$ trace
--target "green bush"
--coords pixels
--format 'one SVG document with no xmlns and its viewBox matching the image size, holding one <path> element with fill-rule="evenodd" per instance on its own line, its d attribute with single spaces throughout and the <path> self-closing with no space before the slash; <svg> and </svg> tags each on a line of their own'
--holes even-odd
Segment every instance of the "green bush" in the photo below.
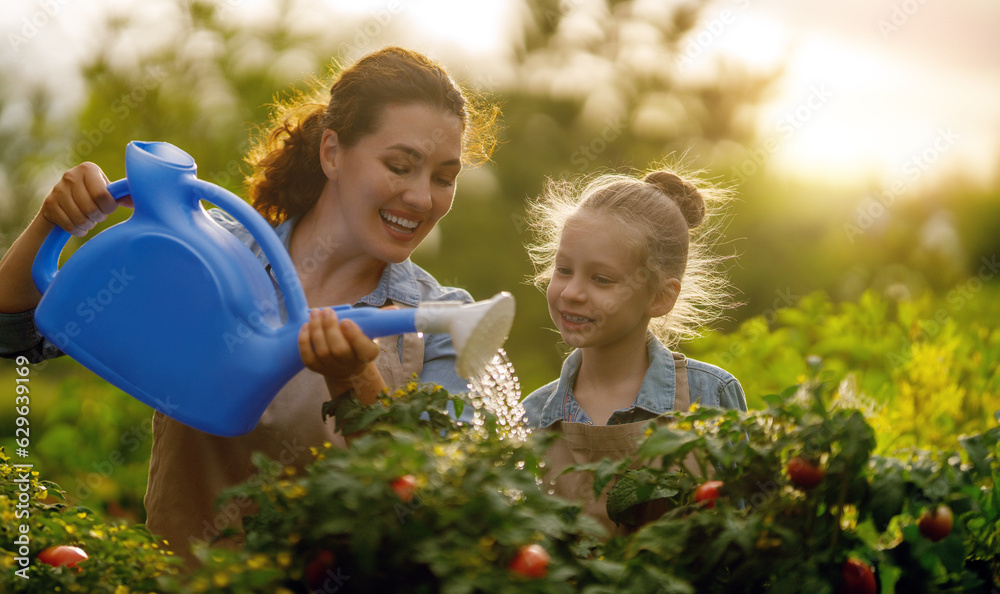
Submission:
<svg viewBox="0 0 1000 594">
<path fill-rule="evenodd" d="M 848 559 L 860 559 L 872 569 L 885 592 L 985 591 L 999 581 L 997 477 L 1000 476 L 1000 428 L 964 438 L 962 452 L 912 452 L 902 457 L 875 456 L 875 432 L 859 411 L 834 400 L 833 385 L 814 379 L 783 394 L 765 397 L 766 410 L 743 413 L 709 408 L 681 414 L 667 427 L 651 423 L 635 459 L 644 465 L 630 470 L 631 459 L 577 468 L 595 473 L 595 493 L 609 487 L 609 515 L 624 523 L 648 515 L 654 505 L 664 515 L 624 536 L 607 537 L 576 505 L 547 494 L 541 478 L 546 433 L 514 440 L 488 415 L 475 427 L 460 427 L 443 413 L 447 401 L 464 402 L 439 390 L 424 387 L 364 408 L 348 400 L 335 412 L 341 426 L 364 432 L 347 450 L 325 449 L 302 476 L 272 473 L 271 481 L 237 488 L 229 495 L 250 498 L 260 509 L 246 521 L 245 547 L 240 551 L 201 550 L 205 564 L 190 583 L 200 592 L 276 591 L 282 588 L 293 593 L 343 586 L 347 589 L 382 592 L 835 592 Z M 520 548 L 534 542 L 543 546 L 551 559 L 547 573 L 529 580 L 509 568 Z M 936 543 L 916 526 L 923 510 L 945 504 L 954 512 L 954 528 Z M 787 467 L 792 456 L 815 462 L 825 474 L 816 486 L 804 487 L 796 483 Z M 721 483 L 721 498 L 710 509 L 693 494 L 709 474 Z M 417 485 L 411 501 L 393 489 L 393 481 L 410 474 Z M 691 454 L 700 473 L 680 465 Z M 645 505 L 646 514 L 629 513 Z"/>
<path fill-rule="evenodd" d="M 0 516 L 3 520 L 0 530 L 0 564 L 5 569 L 0 576 L 0 592 L 105 592 L 119 594 L 130 592 L 160 592 L 160 580 L 178 574 L 178 560 L 162 547 L 142 525 L 128 525 L 120 521 L 105 521 L 88 508 L 65 505 L 64 494 L 56 484 L 39 479 L 39 473 L 13 464 L 0 447 Z M 52 546 L 79 546 L 89 557 L 74 568 L 65 566 L 53 567 L 38 558 L 39 553 Z"/>
</svg>

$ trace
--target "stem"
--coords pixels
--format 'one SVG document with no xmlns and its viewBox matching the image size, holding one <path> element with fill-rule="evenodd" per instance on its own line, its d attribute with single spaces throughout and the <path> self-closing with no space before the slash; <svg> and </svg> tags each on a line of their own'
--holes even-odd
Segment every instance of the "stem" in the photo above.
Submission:
<svg viewBox="0 0 1000 594">
<path fill-rule="evenodd" d="M 831 543 L 831 551 L 835 550 L 836 545 L 841 531 L 841 522 L 846 494 L 849 482 L 845 480 L 842 483 L 837 505 L 836 524 Z"/>
</svg>

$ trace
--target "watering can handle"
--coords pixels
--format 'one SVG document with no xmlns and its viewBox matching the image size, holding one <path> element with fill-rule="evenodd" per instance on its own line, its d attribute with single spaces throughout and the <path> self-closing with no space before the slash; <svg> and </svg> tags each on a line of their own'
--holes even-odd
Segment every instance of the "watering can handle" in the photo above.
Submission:
<svg viewBox="0 0 1000 594">
<path fill-rule="evenodd" d="M 60 254 L 71 235 L 61 227 L 57 226 L 50 231 L 39 250 L 32 265 L 32 278 L 39 292 L 44 294 L 53 281 L 58 270 L 58 262 Z M 108 184 L 107 188 L 112 197 L 117 200 L 130 195 L 127 179 L 122 179 Z"/>
<path fill-rule="evenodd" d="M 283 296 L 288 314 L 287 323 L 297 329 L 308 320 L 308 305 L 295 268 L 287 251 L 272 228 L 262 216 L 247 203 L 232 193 L 216 185 L 193 177 L 190 182 L 199 197 L 215 205 L 231 215 L 247 229 L 258 243 L 271 265 Z"/>
</svg>

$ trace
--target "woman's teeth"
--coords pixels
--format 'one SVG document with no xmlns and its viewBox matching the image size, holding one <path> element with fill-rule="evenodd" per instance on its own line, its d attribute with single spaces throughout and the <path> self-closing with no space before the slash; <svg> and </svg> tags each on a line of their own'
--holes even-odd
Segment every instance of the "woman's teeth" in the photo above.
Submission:
<svg viewBox="0 0 1000 594">
<path fill-rule="evenodd" d="M 384 211 L 380 211 L 381 218 L 386 222 L 401 228 L 404 231 L 410 232 L 419 225 L 419 221 L 414 221 L 396 216 Z"/>
</svg>

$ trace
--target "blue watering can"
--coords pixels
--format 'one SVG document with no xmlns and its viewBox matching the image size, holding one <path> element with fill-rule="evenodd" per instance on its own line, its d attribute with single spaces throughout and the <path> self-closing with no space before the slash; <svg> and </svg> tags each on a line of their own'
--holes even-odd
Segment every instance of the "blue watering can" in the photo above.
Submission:
<svg viewBox="0 0 1000 594">
<path fill-rule="evenodd" d="M 57 260 L 70 234 L 57 227 L 47 237 L 33 263 L 32 277 L 42 296 L 35 313 L 36 328 L 64 352 L 118 388 L 172 418 L 197 429 L 220 436 L 239 436 L 252 430 L 281 387 L 304 368 L 296 341 L 310 311 L 291 259 L 270 225 L 247 203 L 221 187 L 197 178 L 194 158 L 169 143 L 133 141 L 126 147 L 126 178 L 107 185 L 115 199 L 131 195 L 135 212 L 125 221 L 103 231 L 82 245 L 60 269 Z M 426 303 L 416 308 L 389 310 L 335 306 L 339 319 L 353 319 L 370 338 L 420 331 L 451 334 L 457 352 L 456 371 L 467 378 L 477 375 L 507 339 L 514 315 L 514 298 L 505 292 L 475 304 Z M 288 312 L 283 323 L 275 307 L 259 307 L 260 303 L 274 303 L 275 293 L 271 279 L 248 248 L 209 217 L 199 200 L 210 202 L 233 216 L 254 236 L 271 264 Z"/>
</svg>

